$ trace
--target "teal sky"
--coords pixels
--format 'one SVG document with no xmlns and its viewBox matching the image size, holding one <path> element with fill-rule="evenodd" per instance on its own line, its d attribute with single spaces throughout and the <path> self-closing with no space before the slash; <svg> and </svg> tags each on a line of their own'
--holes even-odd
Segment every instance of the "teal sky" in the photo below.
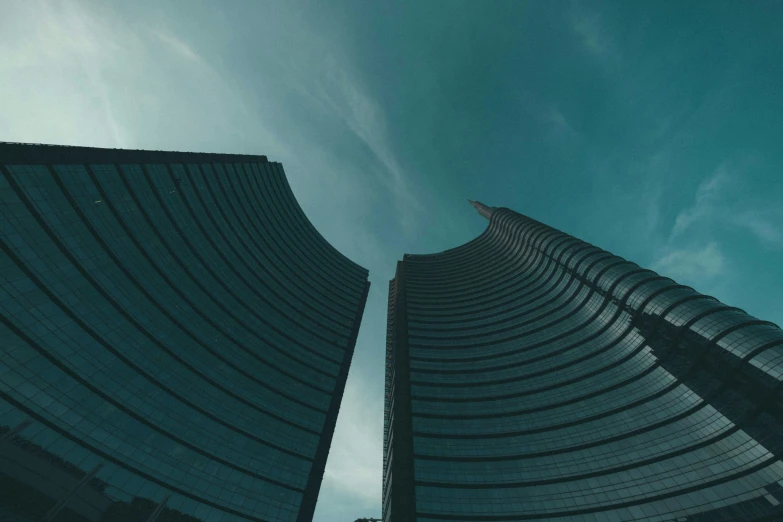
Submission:
<svg viewBox="0 0 783 522">
<path fill-rule="evenodd" d="M 383 362 L 387 284 L 402 253 L 436 252 L 465 242 L 479 234 L 487 224 L 467 203 L 468 198 L 521 212 L 778 324 L 783 323 L 783 20 L 783 3 L 770 1 L 698 2 L 459 2 L 271 2 L 249 1 L 49 2 L 0 0 L 0 140 L 117 147 L 263 154 L 282 162 L 300 204 L 321 233 L 344 253 L 370 270 L 371 290 L 315 520 L 333 522 L 380 515 Z"/>
</svg>

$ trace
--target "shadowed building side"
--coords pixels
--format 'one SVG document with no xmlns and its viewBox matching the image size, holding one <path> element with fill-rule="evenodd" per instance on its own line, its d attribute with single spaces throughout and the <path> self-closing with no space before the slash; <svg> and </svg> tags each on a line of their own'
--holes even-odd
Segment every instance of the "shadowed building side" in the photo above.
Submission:
<svg viewBox="0 0 783 522">
<path fill-rule="evenodd" d="M 366 270 L 344 257 L 318 233 L 298 206 L 280 165 L 262 156 L 101 149 L 0 143 L 0 438 L 0 516 L 3 520 L 144 521 L 311 521 L 369 287 Z"/>
<path fill-rule="evenodd" d="M 464 245 L 435 255 L 405 255 L 391 284 L 387 364 L 383 517 L 386 522 L 551 520 L 588 521 L 643 520 L 775 520 L 783 517 L 783 413 L 780 384 L 783 377 L 783 333 L 775 324 L 761 320 L 516 212 L 470 202 L 490 223 L 484 233 Z"/>
</svg>

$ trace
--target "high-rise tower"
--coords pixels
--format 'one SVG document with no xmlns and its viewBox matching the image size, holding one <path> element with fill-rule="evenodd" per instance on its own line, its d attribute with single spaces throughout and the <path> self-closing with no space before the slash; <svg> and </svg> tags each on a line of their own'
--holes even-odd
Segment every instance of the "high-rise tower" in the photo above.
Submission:
<svg viewBox="0 0 783 522">
<path fill-rule="evenodd" d="M 387 347 L 383 509 L 385 522 L 558 520 L 566 521 L 674 520 L 705 521 L 783 520 L 783 404 L 780 384 L 783 377 L 783 332 L 777 327 L 511 210 L 471 202 L 490 224 L 482 235 L 462 246 L 435 255 L 405 255 L 390 285 Z"/>
<path fill-rule="evenodd" d="M 274 521 L 311 521 L 368 291 L 367 271 L 345 258 L 321 237 L 297 205 L 280 164 L 259 156 L 97 149 L 0 143 L 0 519 L 11 521 Z"/>
</svg>

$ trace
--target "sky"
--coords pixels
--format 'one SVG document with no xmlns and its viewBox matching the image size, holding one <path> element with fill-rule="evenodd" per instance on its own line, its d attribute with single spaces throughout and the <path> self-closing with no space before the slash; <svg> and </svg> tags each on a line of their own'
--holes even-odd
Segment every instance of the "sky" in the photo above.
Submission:
<svg viewBox="0 0 783 522">
<path fill-rule="evenodd" d="M 783 99 L 783 4 L 770 0 L 721 2 L 437 1 L 153 1 L 0 0 L 0 140 L 107 147 L 259 154 L 282 163 L 298 201 L 318 230 L 343 253 L 369 270 L 372 284 L 315 515 L 316 522 L 335 522 L 380 515 L 385 331 L 388 282 L 402 253 L 433 253 L 462 244 L 481 233 L 488 223 L 466 202 L 468 198 L 516 210 L 769 321 L 783 323 Z"/>
</svg>

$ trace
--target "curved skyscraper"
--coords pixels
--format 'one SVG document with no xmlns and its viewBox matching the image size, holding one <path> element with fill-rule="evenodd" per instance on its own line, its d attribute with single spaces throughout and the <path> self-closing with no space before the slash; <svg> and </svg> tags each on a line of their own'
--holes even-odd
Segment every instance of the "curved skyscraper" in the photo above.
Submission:
<svg viewBox="0 0 783 522">
<path fill-rule="evenodd" d="M 783 332 L 778 327 L 511 210 L 472 203 L 490 221 L 485 233 L 464 245 L 435 255 L 405 255 L 390 286 L 387 353 L 384 464 L 384 521 L 393 522 L 556 520 L 561 521 L 722 521 L 783 520 L 783 406 L 780 383 L 783 378 Z"/>
<path fill-rule="evenodd" d="M 18 522 L 43 521 L 282 521 L 311 521 L 369 286 L 366 270 L 345 258 L 321 237 L 299 208 L 280 165 L 260 156 L 249 156 L 0 144 L 0 520 Z"/>
</svg>

